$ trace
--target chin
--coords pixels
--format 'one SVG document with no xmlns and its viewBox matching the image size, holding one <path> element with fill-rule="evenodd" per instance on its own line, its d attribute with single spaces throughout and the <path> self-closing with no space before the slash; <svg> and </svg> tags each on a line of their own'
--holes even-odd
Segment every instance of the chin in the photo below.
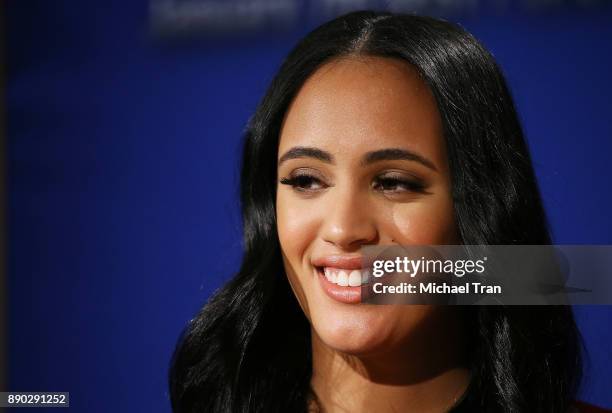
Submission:
<svg viewBox="0 0 612 413">
<path fill-rule="evenodd" d="M 323 320 L 319 320 L 313 319 L 313 329 L 322 343 L 333 350 L 352 355 L 366 355 L 388 350 L 389 343 L 393 342 L 390 330 L 387 326 L 380 324 L 382 320 L 373 320 L 372 317 L 360 317 L 353 314 L 349 317 L 340 315 L 328 316 Z"/>
</svg>

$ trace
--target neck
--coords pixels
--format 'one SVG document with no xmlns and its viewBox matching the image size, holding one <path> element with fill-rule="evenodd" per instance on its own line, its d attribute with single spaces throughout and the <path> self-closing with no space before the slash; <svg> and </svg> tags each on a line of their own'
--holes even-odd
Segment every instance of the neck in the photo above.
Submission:
<svg viewBox="0 0 612 413">
<path fill-rule="evenodd" d="M 312 329 L 313 373 L 311 383 L 319 409 L 325 413 L 348 412 L 395 412 L 399 411 L 448 412 L 464 394 L 469 384 L 470 374 L 465 362 L 465 348 L 461 322 L 449 322 L 448 317 L 444 317 L 416 336 L 408 338 L 402 345 L 379 352 L 365 355 L 350 355 L 336 351 L 325 344 Z"/>
</svg>

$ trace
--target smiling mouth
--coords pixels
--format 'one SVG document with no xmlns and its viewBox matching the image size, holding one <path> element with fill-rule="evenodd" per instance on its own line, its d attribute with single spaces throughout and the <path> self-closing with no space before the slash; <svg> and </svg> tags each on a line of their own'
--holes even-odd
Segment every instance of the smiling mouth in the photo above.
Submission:
<svg viewBox="0 0 612 413">
<path fill-rule="evenodd" d="M 369 278 L 369 273 L 362 269 L 347 269 L 332 267 L 315 267 L 318 280 L 320 286 L 327 296 L 337 302 L 348 304 L 359 304 L 361 301 L 363 288 Z"/>
<path fill-rule="evenodd" d="M 347 269 L 331 267 L 317 267 L 317 271 L 321 274 L 331 283 L 341 287 L 359 287 L 369 282 L 370 274 L 369 270 L 365 268 L 361 269 Z"/>
</svg>

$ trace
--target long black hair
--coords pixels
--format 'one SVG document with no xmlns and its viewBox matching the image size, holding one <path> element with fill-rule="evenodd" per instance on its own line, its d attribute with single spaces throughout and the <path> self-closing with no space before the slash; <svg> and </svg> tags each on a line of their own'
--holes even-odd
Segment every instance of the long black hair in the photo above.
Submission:
<svg viewBox="0 0 612 413">
<path fill-rule="evenodd" d="M 173 356 L 169 376 L 171 402 L 174 412 L 305 412 L 311 393 L 310 384 L 312 368 L 309 325 L 290 288 L 282 264 L 275 212 L 277 155 L 280 127 L 288 107 L 307 78 L 322 64 L 342 56 L 361 55 L 399 58 L 414 66 L 435 97 L 443 126 L 451 175 L 455 217 L 462 242 L 469 245 L 524 244 L 547 244 L 551 242 L 531 160 L 514 105 L 502 73 L 490 54 L 470 34 L 454 24 L 427 17 L 366 11 L 347 14 L 320 26 L 299 42 L 286 58 L 249 123 L 245 137 L 241 178 L 241 202 L 244 237 L 244 256 L 240 270 L 230 282 L 215 293 L 183 332 Z M 565 412 L 575 396 L 581 376 L 580 340 L 570 306 L 531 307 L 477 306 L 462 309 L 467 315 L 472 378 L 465 401 L 470 411 L 497 412 Z"/>
</svg>

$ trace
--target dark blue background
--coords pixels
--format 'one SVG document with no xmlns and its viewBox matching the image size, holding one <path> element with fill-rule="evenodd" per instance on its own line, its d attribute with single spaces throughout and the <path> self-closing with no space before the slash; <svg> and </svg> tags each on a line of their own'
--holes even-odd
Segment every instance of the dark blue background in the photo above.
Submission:
<svg viewBox="0 0 612 413">
<path fill-rule="evenodd" d="M 169 411 L 166 378 L 169 359 L 179 333 L 209 295 L 233 273 L 240 261 L 240 222 L 236 203 L 238 155 L 242 130 L 283 56 L 315 22 L 306 21 L 289 31 L 225 37 L 207 36 L 190 39 L 162 39 L 150 33 L 147 1 L 12 1 L 6 2 L 7 44 L 9 287 L 9 388 L 16 391 L 70 391 L 73 410 L 91 412 L 130 411 Z M 564 6 L 544 11 L 511 10 L 507 12 L 450 16 L 475 34 L 495 55 L 507 75 L 521 113 L 557 244 L 612 244 L 610 157 L 612 150 L 612 8 Z M 609 372 L 612 368 L 612 310 L 608 307 L 584 307 L 575 309 L 592 360 L 582 393 L 583 399 L 612 408 Z"/>
</svg>

